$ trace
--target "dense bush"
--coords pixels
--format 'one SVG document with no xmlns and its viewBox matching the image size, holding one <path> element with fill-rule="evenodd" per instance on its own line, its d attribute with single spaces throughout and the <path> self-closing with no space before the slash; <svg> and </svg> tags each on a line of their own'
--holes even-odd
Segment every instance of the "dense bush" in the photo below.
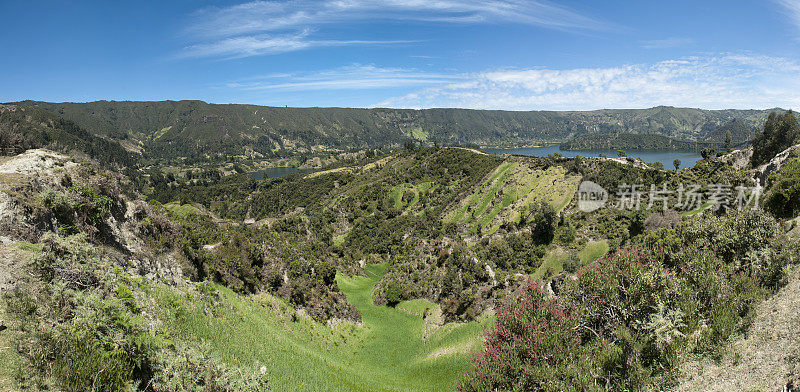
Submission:
<svg viewBox="0 0 800 392">
<path fill-rule="evenodd" d="M 84 234 L 63 238 L 48 233 L 43 239 L 43 249 L 31 264 L 31 278 L 18 284 L 14 291 L 4 296 L 6 308 L 18 324 L 17 348 L 25 361 L 25 368 L 19 372 L 21 385 L 45 389 L 52 387 L 66 391 L 194 391 L 266 391 L 266 379 L 257 372 L 244 372 L 228 367 L 189 344 L 170 341 L 167 334 L 153 318 L 153 309 L 143 310 L 148 303 L 141 301 L 149 287 L 145 280 L 130 275 L 104 258 L 100 250 L 87 242 Z"/>
<path fill-rule="evenodd" d="M 575 278 L 564 281 L 557 297 L 546 299 L 540 290 L 526 289 L 520 299 L 507 302 L 499 309 L 495 329 L 488 333 L 484 352 L 476 358 L 474 367 L 461 386 L 461 390 L 516 390 L 537 391 L 560 390 L 662 390 L 672 387 L 678 375 L 679 359 L 684 352 L 716 354 L 732 335 L 746 330 L 753 315 L 754 305 L 785 282 L 787 266 L 798 261 L 798 247 L 782 238 L 779 226 L 773 218 L 758 211 L 744 211 L 722 216 L 710 216 L 683 223 L 673 228 L 659 228 L 639 237 L 614 253 L 577 270 Z"/>
<path fill-rule="evenodd" d="M 45 207 L 51 210 L 61 232 L 67 236 L 81 232 L 87 233 L 91 238 L 107 234 L 104 220 L 111 215 L 112 211 L 115 207 L 115 200 L 109 195 L 103 193 L 92 187 L 77 184 L 73 184 L 64 192 L 50 189 L 43 192 L 40 197 Z"/>
<path fill-rule="evenodd" d="M 528 282 L 523 295 L 515 301 L 507 300 L 497 310 L 496 327 L 485 334 L 485 350 L 475 356 L 475 365 L 458 389 L 464 391 L 581 391 L 591 387 L 592 379 L 587 363 L 587 352 L 581 345 L 580 337 L 574 332 L 579 326 L 579 317 L 568 304 L 556 298 L 547 298 L 540 282 Z"/>
<path fill-rule="evenodd" d="M 557 224 L 558 215 L 554 208 L 548 203 L 544 201 L 539 200 L 527 206 L 521 214 L 520 225 L 530 225 L 533 236 L 538 243 L 548 243 L 552 241 Z"/>
<path fill-rule="evenodd" d="M 264 392 L 269 390 L 267 380 L 262 371 L 257 365 L 250 369 L 243 369 L 233 368 L 211 356 L 210 347 L 206 344 L 195 346 L 179 342 L 172 350 L 162 350 L 157 353 L 154 360 L 156 370 L 148 384 L 153 392 L 181 392 L 185 391 L 222 392 L 237 392 L 241 391 Z"/>
<path fill-rule="evenodd" d="M 764 206 L 771 212 L 777 216 L 784 218 L 792 218 L 800 214 L 800 158 L 794 158 L 787 163 L 777 172 L 771 174 L 769 180 L 769 189 L 765 195 Z"/>
</svg>

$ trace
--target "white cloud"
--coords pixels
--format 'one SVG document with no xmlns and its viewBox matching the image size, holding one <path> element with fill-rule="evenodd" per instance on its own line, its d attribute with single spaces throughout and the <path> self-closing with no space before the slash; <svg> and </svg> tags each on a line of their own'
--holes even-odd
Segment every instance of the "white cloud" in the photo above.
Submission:
<svg viewBox="0 0 800 392">
<path fill-rule="evenodd" d="M 175 57 L 182 58 L 211 57 L 220 57 L 230 59 L 261 55 L 282 53 L 317 47 L 351 46 L 356 45 L 387 45 L 409 43 L 414 41 L 378 41 L 356 40 L 316 40 L 308 39 L 309 30 L 298 33 L 285 35 L 260 35 L 233 37 L 207 43 L 198 44 L 187 47 Z"/>
<path fill-rule="evenodd" d="M 376 106 L 419 108 L 432 107 L 456 107 L 486 109 L 534 110 L 584 110 L 604 108 L 641 108 L 662 105 L 697 107 L 713 109 L 732 108 L 768 108 L 779 106 L 790 108 L 800 107 L 800 81 L 796 78 L 800 65 L 788 59 L 746 54 L 722 54 L 662 61 L 652 64 L 636 64 L 605 68 L 497 70 L 461 76 L 465 79 L 452 83 L 428 87 L 403 96 L 385 100 Z"/>
<path fill-rule="evenodd" d="M 210 37 L 216 37 L 298 29 L 334 23 L 382 20 L 409 20 L 458 23 L 509 22 L 543 26 L 553 28 L 601 30 L 607 28 L 606 24 L 562 7 L 542 1 L 523 0 L 338 0 L 297 0 L 288 2 L 268 1 L 255 1 L 224 8 L 206 8 L 195 13 L 192 26 L 187 31 Z"/>
<path fill-rule="evenodd" d="M 359 90 L 381 88 L 410 87 L 421 87 L 454 83 L 465 76 L 423 72 L 398 68 L 384 68 L 371 65 L 354 64 L 349 66 L 323 71 L 315 72 L 280 74 L 274 74 L 251 78 L 226 84 L 226 87 L 252 91 L 266 90 L 281 91 L 309 91 L 332 90 Z"/>
<path fill-rule="evenodd" d="M 661 49 L 672 48 L 689 45 L 695 42 L 694 40 L 689 38 L 683 38 L 671 37 L 666 39 L 654 40 L 648 40 L 640 41 L 641 47 L 645 49 Z"/>
<path fill-rule="evenodd" d="M 382 21 L 412 21 L 434 23 L 469 24 L 506 22 L 540 26 L 548 28 L 567 30 L 606 30 L 611 26 L 560 6 L 543 1 L 528 0 L 295 0 L 291 1 L 256 1 L 223 8 L 217 7 L 205 8 L 194 13 L 186 33 L 203 43 L 188 46 L 180 57 L 220 56 L 239 57 L 284 52 L 322 46 L 372 44 L 372 40 L 312 40 L 309 31 L 327 26 Z M 389 44 L 396 41 L 382 41 Z"/>
<path fill-rule="evenodd" d="M 775 0 L 776 2 L 784 7 L 787 15 L 798 28 L 800 28 L 800 0 Z"/>
</svg>

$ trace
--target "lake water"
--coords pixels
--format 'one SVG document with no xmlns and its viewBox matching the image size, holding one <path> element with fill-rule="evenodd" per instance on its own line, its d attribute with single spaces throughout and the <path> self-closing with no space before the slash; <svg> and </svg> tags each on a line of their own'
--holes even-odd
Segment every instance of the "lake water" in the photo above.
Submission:
<svg viewBox="0 0 800 392">
<path fill-rule="evenodd" d="M 286 175 L 296 173 L 306 173 L 314 170 L 308 169 L 301 169 L 294 167 L 276 167 L 248 173 L 252 178 L 256 180 L 260 180 L 276 178 Z"/>
<path fill-rule="evenodd" d="M 617 157 L 617 150 L 559 150 L 560 145 L 556 144 L 551 146 L 528 148 L 500 149 L 484 149 L 484 151 L 496 154 L 506 153 L 533 156 L 545 156 L 555 153 L 559 153 L 566 157 L 574 157 L 578 156 L 589 157 L 596 157 L 602 154 L 608 157 Z M 673 160 L 678 159 L 681 161 L 681 167 L 691 167 L 701 158 L 699 153 L 690 151 L 646 151 L 626 150 L 627 156 L 640 158 L 646 163 L 661 162 L 666 169 L 673 169 Z"/>
</svg>

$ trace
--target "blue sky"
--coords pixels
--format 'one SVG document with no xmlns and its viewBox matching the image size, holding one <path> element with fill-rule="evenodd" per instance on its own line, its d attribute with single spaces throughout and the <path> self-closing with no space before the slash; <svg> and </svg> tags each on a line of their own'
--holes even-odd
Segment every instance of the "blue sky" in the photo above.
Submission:
<svg viewBox="0 0 800 392">
<path fill-rule="evenodd" d="M 800 0 L 708 1 L 657 1 L 393 0 L 383 1 L 357 0 L 217 2 L 195 0 L 122 2 L 110 1 L 37 1 L 15 2 L 0 0 L 0 101 L 33 100 L 60 101 L 197 99 L 217 103 L 248 103 L 279 106 L 407 107 L 412 108 L 441 107 L 523 110 L 578 110 L 608 108 L 639 108 L 663 105 L 708 108 L 800 108 Z"/>
</svg>

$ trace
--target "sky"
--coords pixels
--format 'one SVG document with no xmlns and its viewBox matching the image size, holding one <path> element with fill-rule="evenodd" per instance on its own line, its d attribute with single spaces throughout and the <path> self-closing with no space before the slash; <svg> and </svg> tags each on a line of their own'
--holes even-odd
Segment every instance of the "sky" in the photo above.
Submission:
<svg viewBox="0 0 800 392">
<path fill-rule="evenodd" d="M 800 110 L 800 0 L 546 1 L 508 0 L 356 0 L 217 2 L 199 0 L 145 1 L 0 1 L 0 103 L 29 99 L 57 102 L 82 102 L 100 100 L 162 100 L 199 99 L 207 102 L 306 107 L 314 106 L 423 108 L 440 107 L 516 110 L 587 110 L 609 108 L 642 108 L 664 105 L 710 109 L 759 109 L 779 107 Z"/>
</svg>

